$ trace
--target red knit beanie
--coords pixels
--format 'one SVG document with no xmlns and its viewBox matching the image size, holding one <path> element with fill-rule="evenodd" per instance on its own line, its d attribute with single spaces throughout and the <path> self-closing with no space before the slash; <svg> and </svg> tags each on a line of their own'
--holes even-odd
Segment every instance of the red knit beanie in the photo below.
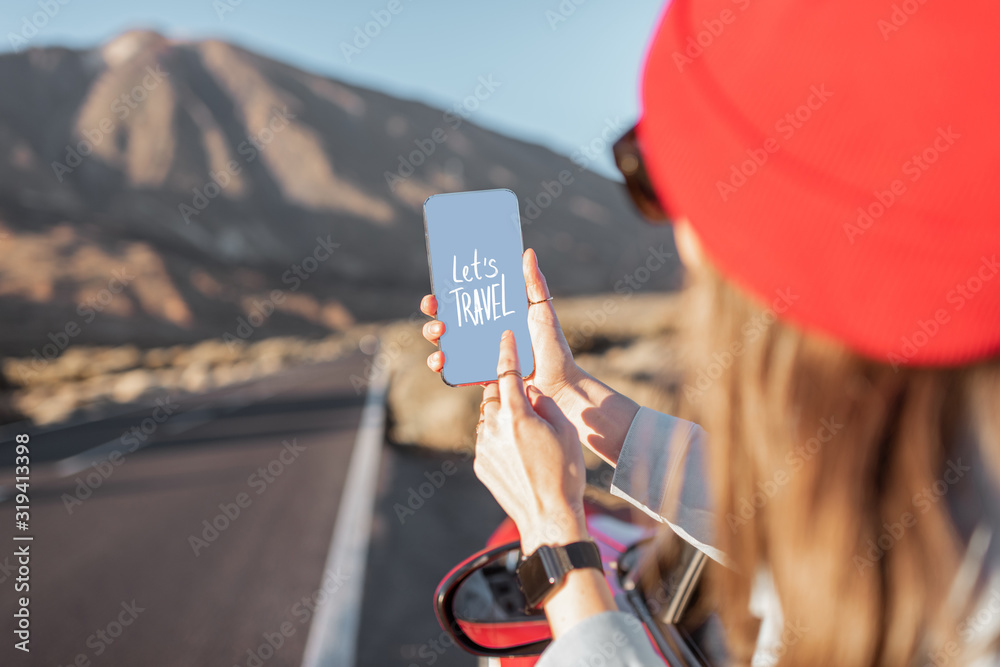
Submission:
<svg viewBox="0 0 1000 667">
<path fill-rule="evenodd" d="M 767 304 L 783 295 L 790 305 L 779 317 L 834 338 L 863 355 L 896 365 L 958 365 L 997 356 L 1000 347 L 1000 2 L 926 0 L 813 2 L 780 0 L 674 0 L 664 13 L 647 54 L 642 85 L 642 115 L 636 132 L 647 170 L 662 203 L 672 214 L 688 218 L 713 262 L 724 275 Z"/>
</svg>

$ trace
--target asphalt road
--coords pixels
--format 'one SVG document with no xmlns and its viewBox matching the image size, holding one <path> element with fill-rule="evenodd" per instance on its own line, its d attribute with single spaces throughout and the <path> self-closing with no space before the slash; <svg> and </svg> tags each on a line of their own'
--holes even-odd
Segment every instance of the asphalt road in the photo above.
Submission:
<svg viewBox="0 0 1000 667">
<path fill-rule="evenodd" d="M 317 599 L 337 584 L 322 577 L 364 400 L 349 383 L 351 374 L 362 375 L 364 358 L 360 353 L 338 361 L 297 369 L 241 387 L 155 408 L 149 407 L 32 436 L 31 510 L 29 542 L 14 542 L 13 440 L 0 441 L 0 478 L 6 497 L 0 506 L 0 665 L 242 666 L 299 666 L 314 619 Z M 357 666 L 474 665 L 475 659 L 448 645 L 434 619 L 430 600 L 435 583 L 453 564 L 481 546 L 502 514 L 471 474 L 471 462 L 459 455 L 446 456 L 384 445 L 374 507 L 357 645 Z M 30 543 L 31 654 L 14 650 L 16 548 Z M 409 494 L 427 480 L 441 482 L 416 510 L 401 515 L 400 508 L 419 504 Z M 100 467 L 87 465 L 95 458 L 106 462 Z"/>
</svg>

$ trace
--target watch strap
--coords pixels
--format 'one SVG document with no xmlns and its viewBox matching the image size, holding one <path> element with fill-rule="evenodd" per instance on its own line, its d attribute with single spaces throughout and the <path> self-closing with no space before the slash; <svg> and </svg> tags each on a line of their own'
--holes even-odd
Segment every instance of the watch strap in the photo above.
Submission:
<svg viewBox="0 0 1000 667">
<path fill-rule="evenodd" d="M 565 553 L 568 559 L 572 569 L 589 568 L 594 568 L 603 572 L 603 566 L 599 550 L 595 542 L 588 540 L 569 544 L 562 547 L 556 547 Z"/>
<path fill-rule="evenodd" d="M 598 547 L 593 541 L 587 540 L 560 546 L 541 545 L 534 553 L 523 559 L 517 571 L 517 578 L 529 608 L 537 608 L 542 606 L 547 598 L 560 586 L 569 572 L 575 569 L 593 568 L 603 572 L 603 567 Z"/>
</svg>

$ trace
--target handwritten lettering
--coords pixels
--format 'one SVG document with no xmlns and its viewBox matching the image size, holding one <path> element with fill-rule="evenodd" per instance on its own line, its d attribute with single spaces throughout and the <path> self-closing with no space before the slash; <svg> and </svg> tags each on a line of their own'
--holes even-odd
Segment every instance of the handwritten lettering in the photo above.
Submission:
<svg viewBox="0 0 1000 667">
<path fill-rule="evenodd" d="M 496 259 L 485 257 L 480 261 L 477 248 L 474 252 L 473 262 L 459 268 L 457 255 L 453 257 L 453 284 L 479 282 L 496 278 L 499 274 L 499 282 L 494 281 L 489 284 L 455 288 L 449 291 L 449 295 L 454 295 L 459 328 L 465 323 L 476 326 L 514 314 L 514 310 L 507 310 L 505 275 L 501 274 L 496 265 Z"/>
</svg>

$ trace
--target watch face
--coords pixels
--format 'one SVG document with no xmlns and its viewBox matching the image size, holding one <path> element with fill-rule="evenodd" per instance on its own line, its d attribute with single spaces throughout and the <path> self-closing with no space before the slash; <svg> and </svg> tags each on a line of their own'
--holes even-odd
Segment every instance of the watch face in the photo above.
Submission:
<svg viewBox="0 0 1000 667">
<path fill-rule="evenodd" d="M 563 546 L 553 547 L 543 544 L 530 556 L 522 562 L 517 571 L 517 578 L 529 606 L 534 608 L 540 606 L 556 586 L 560 585 L 568 572 L 576 568 L 593 568 L 603 571 L 599 549 L 593 541 L 582 541 Z"/>
<path fill-rule="evenodd" d="M 539 548 L 520 565 L 517 571 L 518 580 L 525 595 L 529 607 L 538 607 L 557 582 L 564 576 L 565 572 L 559 571 L 558 562 L 552 549 L 548 545 L 544 545 Z"/>
</svg>

